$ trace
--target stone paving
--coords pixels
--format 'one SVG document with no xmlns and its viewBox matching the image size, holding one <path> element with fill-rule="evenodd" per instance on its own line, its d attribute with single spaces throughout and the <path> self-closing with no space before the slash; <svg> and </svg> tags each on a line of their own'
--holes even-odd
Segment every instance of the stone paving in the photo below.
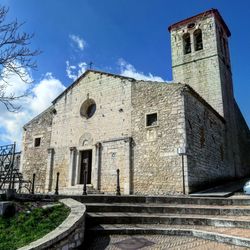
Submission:
<svg viewBox="0 0 250 250">
<path fill-rule="evenodd" d="M 247 249 L 249 248 L 240 247 L 208 240 L 205 240 L 192 237 L 180 236 L 153 235 L 135 235 L 131 236 L 123 235 L 111 235 L 107 236 L 99 236 L 92 238 L 86 237 L 85 240 L 86 240 L 85 245 L 78 249 L 95 250 L 104 250 L 102 249 L 111 250 L 134 250 L 138 249 L 149 250 L 163 250 L 167 249 L 176 250 L 187 250 L 191 249 L 196 250 L 240 250 Z"/>
</svg>

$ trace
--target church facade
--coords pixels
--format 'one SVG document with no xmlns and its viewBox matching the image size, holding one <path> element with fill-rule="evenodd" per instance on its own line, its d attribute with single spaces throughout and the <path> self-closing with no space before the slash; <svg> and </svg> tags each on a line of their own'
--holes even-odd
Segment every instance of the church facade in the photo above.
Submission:
<svg viewBox="0 0 250 250">
<path fill-rule="evenodd" d="M 213 9 L 174 24 L 169 27 L 171 38 L 173 83 L 143 81 L 99 71 L 88 70 L 53 101 L 50 107 L 25 125 L 23 130 L 22 171 L 25 177 L 31 180 L 33 173 L 36 173 L 37 192 L 49 192 L 55 189 L 57 173 L 60 173 L 59 188 L 64 193 L 82 193 L 85 170 L 88 187 L 106 193 L 116 193 L 117 168 L 120 172 L 120 185 L 122 194 L 187 194 L 222 181 L 250 175 L 250 131 L 234 99 L 228 40 L 230 31 L 217 10 Z"/>
</svg>

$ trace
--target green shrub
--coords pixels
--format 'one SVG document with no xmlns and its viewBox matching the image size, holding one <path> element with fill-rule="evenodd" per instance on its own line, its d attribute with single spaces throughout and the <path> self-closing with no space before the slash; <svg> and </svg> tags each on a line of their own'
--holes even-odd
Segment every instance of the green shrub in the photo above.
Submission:
<svg viewBox="0 0 250 250">
<path fill-rule="evenodd" d="M 44 209 L 42 208 L 36 208 L 30 211 L 24 211 L 19 213 L 15 216 L 11 218 L 4 218 L 0 217 L 0 250 L 13 250 L 21 247 L 27 244 L 40 238 L 48 233 L 54 229 L 58 226 L 65 220 L 69 213 L 69 209 L 62 205 L 58 205 L 60 206 L 56 206 Z"/>
</svg>

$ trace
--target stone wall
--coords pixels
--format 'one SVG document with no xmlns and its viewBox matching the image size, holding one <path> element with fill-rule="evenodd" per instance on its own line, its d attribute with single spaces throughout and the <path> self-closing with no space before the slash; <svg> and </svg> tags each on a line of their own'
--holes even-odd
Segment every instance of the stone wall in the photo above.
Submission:
<svg viewBox="0 0 250 250">
<path fill-rule="evenodd" d="M 132 184 L 132 189 L 135 194 L 170 194 L 183 192 L 182 181 L 182 171 L 181 158 L 177 153 L 177 149 L 183 145 L 185 140 L 184 121 L 184 113 L 183 100 L 181 94 L 182 84 L 171 84 L 155 82 L 145 82 L 141 81 L 132 85 L 132 131 L 133 143 L 132 141 L 133 153 L 132 157 L 133 161 L 131 176 Z M 157 113 L 158 118 L 158 122 L 155 126 L 146 127 L 146 115 L 152 113 Z"/>
<path fill-rule="evenodd" d="M 105 192 L 112 193 L 116 193 L 117 183 L 117 168 L 120 172 L 120 186 L 122 194 L 130 194 L 130 138 L 121 138 L 111 141 L 104 141 L 102 144 L 101 169 L 100 173 L 101 177 L 100 184 L 100 189 Z"/>
<path fill-rule="evenodd" d="M 240 177 L 243 176 L 250 176 L 250 131 L 246 122 L 236 102 L 235 103 L 235 107 L 237 126 L 237 134 L 239 146 L 240 158 L 240 167 L 238 170 L 238 174 Z"/>
<path fill-rule="evenodd" d="M 117 77 L 112 75 L 93 72 L 89 72 L 84 77 L 79 79 L 58 98 L 54 102 L 56 113 L 53 119 L 53 127 L 50 147 L 54 148 L 53 179 L 55 180 L 56 173 L 60 171 L 60 187 L 68 187 L 72 185 L 72 169 L 75 169 L 75 173 L 79 173 L 80 161 L 80 152 L 84 150 L 92 150 L 92 183 L 96 189 L 100 183 L 103 191 L 113 191 L 114 186 L 115 171 L 117 167 L 123 167 L 123 162 L 115 164 L 118 166 L 112 166 L 111 162 L 110 155 L 120 149 L 124 151 L 119 143 L 106 143 L 102 149 L 103 154 L 102 159 L 102 163 L 104 167 L 101 168 L 102 174 L 102 180 L 98 180 L 99 162 L 97 148 L 98 143 L 105 141 L 111 141 L 120 138 L 128 138 L 131 134 L 131 78 Z M 83 103 L 89 99 L 93 100 L 96 104 L 96 110 L 93 116 L 88 119 L 80 115 L 80 110 Z M 71 164 L 71 148 L 75 148 L 76 152 L 74 165 Z M 123 160 L 123 153 L 117 152 L 117 159 Z M 73 185 L 78 184 L 78 179 L 74 179 Z M 53 188 L 56 185 L 53 181 Z"/>
<path fill-rule="evenodd" d="M 24 179 L 33 181 L 32 180 L 33 173 L 37 174 L 36 175 L 36 179 L 35 192 L 45 192 L 46 171 L 47 167 L 48 149 L 50 147 L 51 131 L 52 127 L 53 107 L 51 107 L 36 117 L 24 126 L 23 133 L 22 155 L 21 160 L 21 166 L 22 172 L 24 176 Z M 40 146 L 35 147 L 35 138 L 41 138 Z"/>
<path fill-rule="evenodd" d="M 228 146 L 225 139 L 225 122 L 223 118 L 208 104 L 196 93 L 191 88 L 187 87 L 184 92 L 186 133 L 187 139 L 187 154 L 188 180 L 189 192 L 192 192 L 210 185 L 218 181 L 233 177 L 235 172 L 233 165 L 228 161 L 227 148 Z"/>
<path fill-rule="evenodd" d="M 66 199 L 59 200 L 64 204 L 70 208 L 70 213 L 68 217 L 54 230 L 43 237 L 19 249 L 20 250 L 31 250 L 50 249 L 63 250 L 76 249 L 83 244 L 84 239 L 85 223 L 85 217 L 86 209 L 85 205 L 70 198 Z"/>
<path fill-rule="evenodd" d="M 232 129 L 228 129 L 224 119 L 198 94 L 191 87 L 178 83 L 169 84 L 156 82 L 136 81 L 126 78 L 94 72 L 90 72 L 81 78 L 56 99 L 53 106 L 24 126 L 23 151 L 22 161 L 24 177 L 31 180 L 32 174 L 36 172 L 36 180 L 37 192 L 51 191 L 55 189 L 57 172 L 60 172 L 59 189 L 63 190 L 74 186 L 82 191 L 82 185 L 78 186 L 80 173 L 81 152 L 85 150 L 92 150 L 92 165 L 91 184 L 97 189 L 107 193 L 116 193 L 117 170 L 120 169 L 120 185 L 122 194 L 177 194 L 183 192 L 183 173 L 185 180 L 184 186 L 190 192 L 200 189 L 224 178 L 230 178 L 238 174 L 248 174 L 248 158 L 246 125 L 238 111 L 237 119 L 240 133 L 238 137 L 241 147 L 241 166 L 237 167 L 237 163 L 233 161 L 232 148 L 228 138 L 232 135 Z M 83 103 L 90 99 L 96 102 L 96 110 L 93 116 L 88 119 L 82 116 L 80 111 Z M 151 114 L 157 114 L 157 123 L 149 126 L 146 125 L 146 121 Z M 188 156 L 184 156 L 184 172 L 182 168 L 182 157 L 177 153 L 179 149 L 187 149 Z M 38 148 L 34 146 L 35 137 L 41 137 L 41 144 Z"/>
</svg>

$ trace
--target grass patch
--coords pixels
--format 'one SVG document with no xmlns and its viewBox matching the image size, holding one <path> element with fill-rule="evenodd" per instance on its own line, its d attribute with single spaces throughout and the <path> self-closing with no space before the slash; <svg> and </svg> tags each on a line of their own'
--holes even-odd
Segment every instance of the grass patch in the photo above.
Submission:
<svg viewBox="0 0 250 250">
<path fill-rule="evenodd" d="M 10 218 L 6 218 L 0 217 L 0 250 L 13 250 L 21 247 L 26 245 L 31 242 L 36 240 L 47 234 L 58 226 L 65 220 L 71 210 L 63 205 L 59 205 L 44 209 L 42 208 L 35 208 L 31 210 L 28 210 L 17 213 L 14 217 Z"/>
</svg>

